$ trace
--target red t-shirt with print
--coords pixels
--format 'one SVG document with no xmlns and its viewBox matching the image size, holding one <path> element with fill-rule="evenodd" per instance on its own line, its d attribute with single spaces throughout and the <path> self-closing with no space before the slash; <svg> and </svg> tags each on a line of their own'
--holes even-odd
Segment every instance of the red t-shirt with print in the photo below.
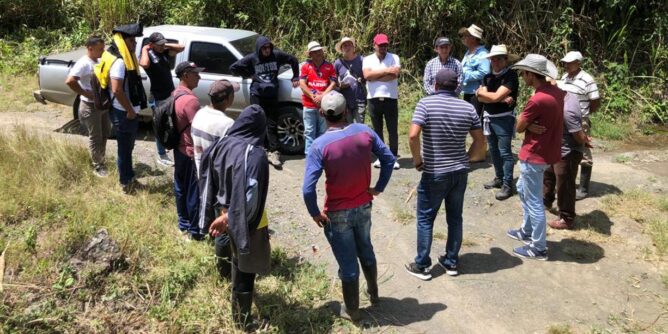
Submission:
<svg viewBox="0 0 668 334">
<path fill-rule="evenodd" d="M 526 162 L 534 164 L 553 164 L 561 160 L 561 145 L 563 130 L 563 113 L 565 93 L 557 87 L 549 84 L 546 84 L 536 90 L 534 95 L 530 98 L 520 116 L 530 124 L 534 123 L 546 127 L 546 131 L 542 134 L 538 135 L 527 130 L 519 154 L 519 159 Z"/>
<path fill-rule="evenodd" d="M 306 80 L 308 88 L 312 91 L 323 92 L 332 82 L 336 81 L 336 71 L 333 65 L 325 60 L 318 68 L 310 59 L 302 65 L 299 79 Z M 309 96 L 305 94 L 302 94 L 302 103 L 305 108 L 319 108 Z"/>
</svg>

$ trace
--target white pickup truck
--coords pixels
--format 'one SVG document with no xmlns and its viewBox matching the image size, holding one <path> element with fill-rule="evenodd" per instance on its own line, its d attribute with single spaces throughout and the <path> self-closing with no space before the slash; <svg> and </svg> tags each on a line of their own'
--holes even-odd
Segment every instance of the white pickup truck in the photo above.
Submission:
<svg viewBox="0 0 668 334">
<path fill-rule="evenodd" d="M 138 37 L 136 53 L 139 59 L 142 46 L 148 43 L 148 36 L 154 32 L 161 32 L 169 42 L 177 42 L 185 46 L 185 50 L 170 59 L 173 82 L 178 86 L 178 80 L 174 72 L 174 65 L 186 60 L 195 62 L 197 65 L 205 68 L 198 86 L 193 92 L 198 96 L 201 105 L 206 105 L 210 102 L 208 94 L 209 85 L 216 80 L 225 79 L 240 84 L 240 89 L 235 95 L 234 103 L 228 109 L 235 118 L 250 102 L 250 90 L 251 80 L 232 75 L 229 70 L 230 65 L 247 54 L 255 52 L 255 44 L 258 34 L 250 31 L 190 26 L 164 25 L 144 28 L 142 37 Z M 42 103 L 51 102 L 71 106 L 74 118 L 78 118 L 79 97 L 64 83 L 70 69 L 78 59 L 86 53 L 85 47 L 74 51 L 40 58 L 38 70 L 39 84 L 40 89 L 33 93 L 36 100 Z M 278 133 L 281 152 L 288 154 L 302 154 L 304 149 L 303 122 L 300 88 L 293 88 L 291 83 L 292 73 L 290 66 L 280 69 L 278 98 L 279 102 L 279 110 Z M 141 75 L 146 93 L 150 95 L 150 81 L 143 69 Z M 145 118 L 151 118 L 152 110 L 147 108 L 139 113 Z"/>
</svg>

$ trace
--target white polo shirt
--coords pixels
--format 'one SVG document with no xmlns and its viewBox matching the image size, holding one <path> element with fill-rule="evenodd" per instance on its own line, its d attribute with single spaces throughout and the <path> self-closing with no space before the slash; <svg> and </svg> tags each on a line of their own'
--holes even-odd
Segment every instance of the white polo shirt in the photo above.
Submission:
<svg viewBox="0 0 668 334">
<path fill-rule="evenodd" d="M 578 98 L 582 115 L 585 118 L 589 117 L 590 107 L 590 103 L 592 100 L 596 100 L 600 98 L 597 85 L 593 77 L 582 69 L 580 72 L 573 77 L 569 77 L 567 72 L 562 77 L 563 85 L 562 89 L 568 92 L 575 94 Z"/>
<path fill-rule="evenodd" d="M 378 98 L 387 98 L 398 99 L 398 79 L 386 82 L 382 81 L 366 81 L 367 91 L 367 99 Z M 362 69 L 367 69 L 374 70 L 382 68 L 388 68 L 394 66 L 400 66 L 400 61 L 398 56 L 388 52 L 382 61 L 377 57 L 375 53 L 364 57 Z"/>
<path fill-rule="evenodd" d="M 92 91 L 91 83 L 91 79 L 94 71 L 94 67 L 97 63 L 97 61 L 93 60 L 86 55 L 81 57 L 69 71 L 69 76 L 71 76 L 79 78 L 78 82 L 81 88 L 86 91 Z M 83 101 L 91 103 L 91 102 L 95 102 L 82 95 L 79 97 Z"/>
</svg>

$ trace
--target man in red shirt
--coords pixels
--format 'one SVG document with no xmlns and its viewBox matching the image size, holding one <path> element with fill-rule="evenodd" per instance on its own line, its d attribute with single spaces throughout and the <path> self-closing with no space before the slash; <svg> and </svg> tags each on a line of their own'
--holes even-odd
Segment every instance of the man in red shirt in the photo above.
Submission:
<svg viewBox="0 0 668 334">
<path fill-rule="evenodd" d="M 204 235 L 200 233 L 198 222 L 199 192 L 194 153 L 193 140 L 191 136 L 191 125 L 196 113 L 200 108 L 199 101 L 191 90 L 197 87 L 200 79 L 199 73 L 205 68 L 197 67 L 194 62 L 185 61 L 177 65 L 175 72 L 181 82 L 171 95 L 175 98 L 174 107 L 176 122 L 176 129 L 180 134 L 178 147 L 174 151 L 174 161 L 175 165 L 174 176 L 174 187 L 179 229 L 185 234 L 189 234 L 190 238 L 196 240 L 202 240 Z"/>
<path fill-rule="evenodd" d="M 561 143 L 563 127 L 563 110 L 565 93 L 555 86 L 551 85 L 545 78 L 556 79 L 559 74 L 555 65 L 543 56 L 535 54 L 528 54 L 526 58 L 515 64 L 512 68 L 519 71 L 525 83 L 535 89 L 535 93 L 529 100 L 520 115 L 516 128 L 518 133 L 525 132 L 525 137 L 519 153 L 520 167 L 520 175 L 517 184 L 517 190 L 523 209 L 523 223 L 519 229 L 512 229 L 507 232 L 508 237 L 524 242 L 525 246 L 513 249 L 515 256 L 540 260 L 547 260 L 546 233 L 546 220 L 542 197 L 543 175 L 546 167 L 561 160 Z"/>
<path fill-rule="evenodd" d="M 310 146 L 315 139 L 324 133 L 327 129 L 325 120 L 319 112 L 322 97 L 335 88 L 337 80 L 337 74 L 333 65 L 325 60 L 324 51 L 322 47 L 318 42 L 313 41 L 308 44 L 306 53 L 309 58 L 301 67 L 300 78 L 300 86 L 303 93 L 302 98 L 305 142 L 305 154 L 308 154 Z"/>
</svg>

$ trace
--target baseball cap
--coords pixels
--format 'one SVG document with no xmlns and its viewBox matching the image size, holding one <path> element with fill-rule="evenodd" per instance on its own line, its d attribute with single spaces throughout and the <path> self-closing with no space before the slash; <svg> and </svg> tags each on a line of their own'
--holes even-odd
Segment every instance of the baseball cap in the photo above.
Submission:
<svg viewBox="0 0 668 334">
<path fill-rule="evenodd" d="M 438 47 L 444 45 L 450 45 L 451 43 L 449 39 L 450 38 L 444 37 L 440 37 L 436 39 L 434 45 L 435 43 L 435 47 Z"/>
<path fill-rule="evenodd" d="M 167 41 L 164 36 L 160 33 L 159 32 L 155 32 L 151 34 L 148 40 L 151 43 L 158 45 L 164 45 Z"/>
<path fill-rule="evenodd" d="M 343 95 L 335 91 L 331 91 L 324 96 L 321 101 L 321 108 L 327 116 L 336 116 L 341 114 L 345 111 L 346 105 L 346 101 Z"/>
<path fill-rule="evenodd" d="M 438 71 L 435 78 L 437 84 L 442 88 L 457 87 L 458 83 L 458 77 L 456 73 L 450 69 L 446 68 Z"/>
<path fill-rule="evenodd" d="M 218 100 L 222 100 L 226 98 L 231 94 L 233 94 L 239 90 L 239 85 L 231 82 L 227 80 L 223 79 L 224 80 L 218 80 L 213 82 L 210 87 L 208 95 L 214 99 Z"/>
<path fill-rule="evenodd" d="M 197 67 L 197 65 L 193 62 L 185 61 L 180 63 L 176 66 L 175 71 L 176 75 L 180 78 L 183 74 L 190 72 L 201 72 L 205 69 L 202 67 Z"/>
<path fill-rule="evenodd" d="M 375 36 L 373 40 L 375 45 L 389 44 L 389 40 L 387 36 L 387 35 L 380 33 Z"/>
<path fill-rule="evenodd" d="M 571 51 L 567 53 L 564 58 L 561 59 L 561 62 L 569 63 L 575 61 L 582 61 L 583 59 L 583 55 L 578 51 Z"/>
</svg>

